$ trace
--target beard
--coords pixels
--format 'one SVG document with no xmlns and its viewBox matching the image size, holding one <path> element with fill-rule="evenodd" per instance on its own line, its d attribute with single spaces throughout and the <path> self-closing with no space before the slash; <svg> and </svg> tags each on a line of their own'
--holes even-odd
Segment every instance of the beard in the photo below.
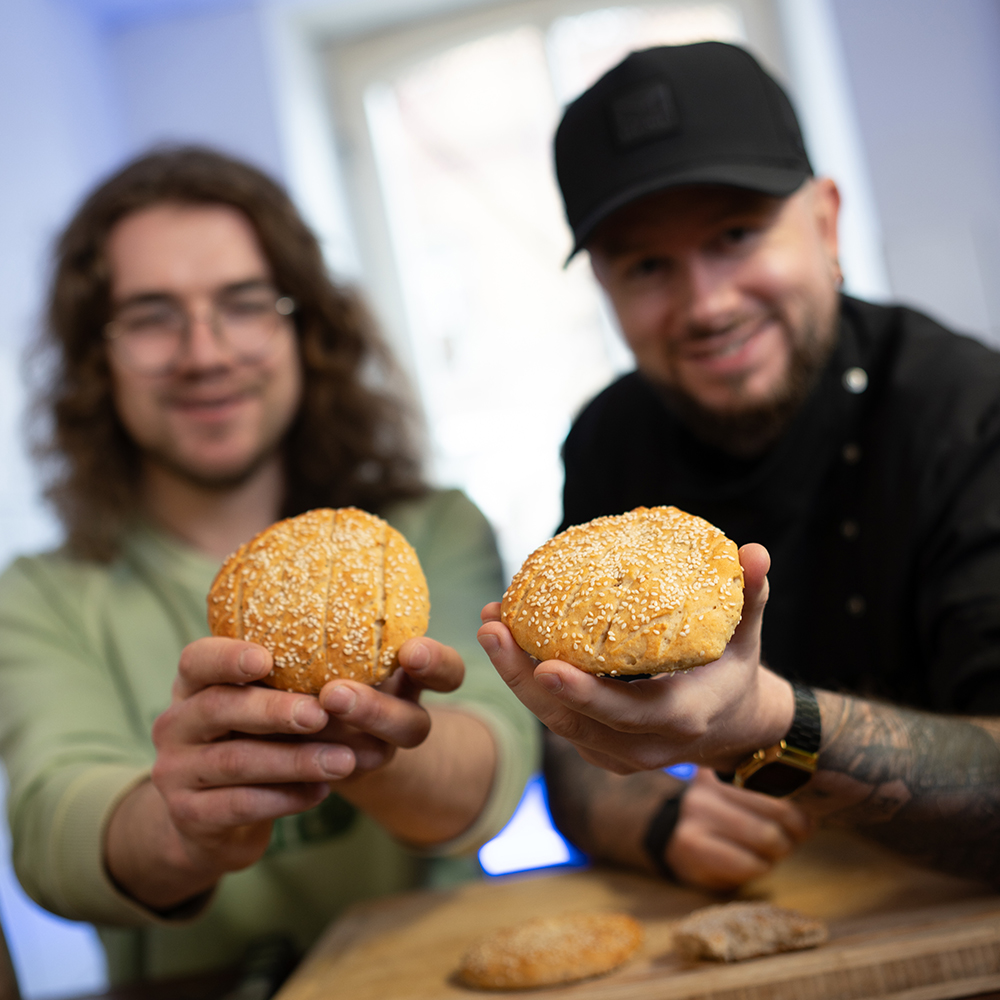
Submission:
<svg viewBox="0 0 1000 1000">
<path fill-rule="evenodd" d="M 682 389 L 657 382 L 652 383 L 665 405 L 702 442 L 736 458 L 749 459 L 761 456 L 781 437 L 803 405 L 815 386 L 832 353 L 836 340 L 831 319 L 828 330 L 818 321 L 811 322 L 802 336 L 794 340 L 790 352 L 788 371 L 781 383 L 769 398 L 748 406 L 724 410 L 710 409 Z"/>
</svg>

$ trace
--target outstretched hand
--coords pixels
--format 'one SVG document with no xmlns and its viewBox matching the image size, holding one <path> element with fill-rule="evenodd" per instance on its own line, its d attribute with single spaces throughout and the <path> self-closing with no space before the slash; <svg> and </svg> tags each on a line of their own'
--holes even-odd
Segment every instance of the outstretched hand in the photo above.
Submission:
<svg viewBox="0 0 1000 1000">
<path fill-rule="evenodd" d="M 620 774 L 688 761 L 728 770 L 751 751 L 779 740 L 790 726 L 795 706 L 790 685 L 760 664 L 760 631 L 768 587 L 769 554 L 760 544 L 746 544 L 739 550 L 745 578 L 743 617 L 721 659 L 689 671 L 630 682 L 597 677 L 559 660 L 536 661 L 517 646 L 508 628 L 500 621 L 500 603 L 486 605 L 478 638 L 497 670 L 516 696 L 553 732 L 572 742 L 585 760 Z"/>
<path fill-rule="evenodd" d="M 182 651 L 170 707 L 155 721 L 152 734 L 156 752 L 151 782 L 137 787 L 116 808 L 107 830 L 106 860 L 113 877 L 136 898 L 158 909 L 172 906 L 213 885 L 222 874 L 252 865 L 268 847 L 272 820 L 316 806 L 330 791 L 330 782 L 357 781 L 386 766 L 398 748 L 419 746 L 428 736 L 432 721 L 418 700 L 421 690 L 452 691 L 461 684 L 465 669 L 458 652 L 428 638 L 410 640 L 399 650 L 401 668 L 378 689 L 350 681 L 330 681 L 316 697 L 257 685 L 272 667 L 271 654 L 263 647 L 239 640 L 214 637 L 197 640 Z"/>
</svg>

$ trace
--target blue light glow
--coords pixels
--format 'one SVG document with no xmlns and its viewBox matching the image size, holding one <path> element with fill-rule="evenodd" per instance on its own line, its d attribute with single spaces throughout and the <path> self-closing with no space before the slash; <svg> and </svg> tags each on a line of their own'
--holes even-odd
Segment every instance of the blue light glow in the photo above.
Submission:
<svg viewBox="0 0 1000 1000">
<path fill-rule="evenodd" d="M 690 763 L 682 763 L 663 768 L 666 772 L 679 779 L 685 781 L 690 781 L 694 776 L 697 770 L 697 765 Z"/>
<path fill-rule="evenodd" d="M 553 826 L 548 808 L 544 780 L 541 775 L 535 775 L 527 784 L 519 806 L 508 823 L 498 835 L 484 845 L 479 852 L 479 862 L 487 875 L 499 875 L 513 872 L 565 865 L 581 865 L 586 863 L 585 856 L 565 840 Z"/>
</svg>

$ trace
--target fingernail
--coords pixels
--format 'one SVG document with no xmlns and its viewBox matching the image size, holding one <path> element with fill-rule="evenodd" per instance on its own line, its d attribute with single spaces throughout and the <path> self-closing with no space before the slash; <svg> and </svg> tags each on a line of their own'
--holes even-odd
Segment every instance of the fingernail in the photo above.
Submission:
<svg viewBox="0 0 1000 1000">
<path fill-rule="evenodd" d="M 498 652 L 500 647 L 499 641 L 495 635 L 491 633 L 485 633 L 477 637 L 481 646 L 488 655 L 491 656 Z"/>
<path fill-rule="evenodd" d="M 535 674 L 536 681 L 547 690 L 554 693 L 560 691 L 563 685 L 560 677 L 555 674 L 546 672 Z"/>
<path fill-rule="evenodd" d="M 327 711 L 336 714 L 346 714 L 353 710 L 357 702 L 357 696 L 353 690 L 346 686 L 337 686 L 325 696 L 323 704 Z"/>
<path fill-rule="evenodd" d="M 417 643 L 408 651 L 407 664 L 408 667 L 417 669 L 425 667 L 429 664 L 430 658 L 429 650 L 421 643 Z"/>
<path fill-rule="evenodd" d="M 304 730 L 313 731 L 324 724 L 326 720 L 325 714 L 316 701 L 312 699 L 299 699 L 293 707 L 292 712 L 292 720 L 295 725 Z"/>
<path fill-rule="evenodd" d="M 248 647 L 241 651 L 238 660 L 238 665 L 240 669 L 247 677 L 258 678 L 263 674 L 267 666 L 267 657 L 263 649 L 252 647 Z"/>
<path fill-rule="evenodd" d="M 326 775 L 331 778 L 342 778 L 351 773 L 354 765 L 353 753 L 345 747 L 337 746 L 331 746 L 321 750 L 318 754 L 318 761 L 321 768 Z"/>
</svg>

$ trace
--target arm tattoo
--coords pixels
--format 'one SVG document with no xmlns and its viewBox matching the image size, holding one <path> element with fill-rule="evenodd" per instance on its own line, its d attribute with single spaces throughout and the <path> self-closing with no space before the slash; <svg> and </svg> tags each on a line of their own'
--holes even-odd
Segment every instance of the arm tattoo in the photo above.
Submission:
<svg viewBox="0 0 1000 1000">
<path fill-rule="evenodd" d="M 543 770 L 547 785 L 550 810 L 555 824 L 564 837 L 595 861 L 655 871 L 641 844 L 652 817 L 668 796 L 677 794 L 685 787 L 685 783 L 659 770 L 620 776 L 584 761 L 568 741 L 545 730 L 544 741 Z"/>
<path fill-rule="evenodd" d="M 1000 747 L 993 734 L 1000 738 L 1000 720 L 948 717 L 817 691 L 822 719 L 822 743 L 817 774 L 795 799 L 797 804 L 832 823 L 855 826 L 873 838 L 919 862 L 956 874 L 1000 883 Z"/>
</svg>

